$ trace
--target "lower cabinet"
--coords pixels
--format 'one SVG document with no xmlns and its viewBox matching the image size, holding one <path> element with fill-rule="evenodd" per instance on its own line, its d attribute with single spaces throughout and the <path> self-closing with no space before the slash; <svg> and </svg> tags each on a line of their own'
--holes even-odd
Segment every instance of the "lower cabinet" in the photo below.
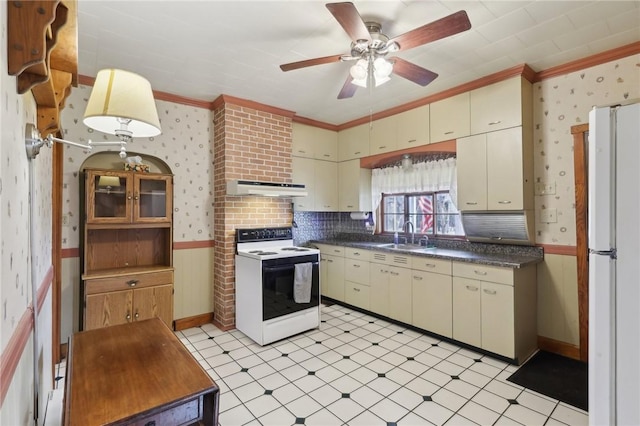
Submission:
<svg viewBox="0 0 640 426">
<path fill-rule="evenodd" d="M 389 268 L 387 264 L 370 263 L 370 310 L 375 313 L 389 317 Z"/>
<path fill-rule="evenodd" d="M 452 276 L 415 270 L 412 270 L 412 319 L 411 324 L 415 326 L 449 338 L 452 338 Z"/>
<path fill-rule="evenodd" d="M 505 354 L 512 358 L 514 354 L 514 287 L 508 285 L 485 282 L 481 282 L 481 316 L 480 320 L 481 326 L 482 348 L 489 351 L 500 354 Z"/>
<path fill-rule="evenodd" d="M 84 291 L 83 330 L 89 330 L 136 321 L 159 317 L 171 328 L 173 319 L 173 271 L 167 271 L 89 279 L 84 281 Z"/>
<path fill-rule="evenodd" d="M 345 303 L 364 309 L 369 310 L 370 308 L 369 298 L 370 296 L 370 290 L 369 286 L 349 281 L 345 281 Z"/>
<path fill-rule="evenodd" d="M 323 245 L 318 245 L 320 252 L 320 277 L 321 295 L 335 300 L 342 301 L 345 299 L 344 274 L 345 261 L 344 256 L 344 248 L 339 246 Z"/>
<path fill-rule="evenodd" d="M 481 311 L 480 284 L 474 280 L 457 277 L 453 277 L 452 321 L 453 319 L 452 335 L 453 339 L 475 346 L 481 347 Z"/>
<path fill-rule="evenodd" d="M 410 269 L 393 266 L 389 266 L 389 317 L 396 320 L 406 323 L 411 323 L 412 319 L 412 296 L 411 273 Z"/>
<path fill-rule="evenodd" d="M 350 248 L 345 248 L 345 302 L 351 305 L 368 310 L 370 309 L 370 273 L 369 252 Z"/>
</svg>

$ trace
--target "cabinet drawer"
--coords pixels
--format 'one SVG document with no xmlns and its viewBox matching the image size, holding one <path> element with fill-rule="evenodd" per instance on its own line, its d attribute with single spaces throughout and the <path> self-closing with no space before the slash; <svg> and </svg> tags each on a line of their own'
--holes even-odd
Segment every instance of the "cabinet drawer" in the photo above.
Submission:
<svg viewBox="0 0 640 426">
<path fill-rule="evenodd" d="M 365 285 L 369 286 L 369 276 L 370 264 L 368 260 L 345 259 L 345 280 L 351 281 Z"/>
<path fill-rule="evenodd" d="M 438 259 L 423 257 L 415 256 L 411 258 L 411 268 L 423 271 L 436 273 L 440 274 L 451 275 L 452 267 L 452 262 L 449 260 Z"/>
<path fill-rule="evenodd" d="M 135 426 L 156 426 L 172 424 L 173 425 L 181 425 L 190 424 L 198 420 L 202 419 L 202 397 L 200 397 L 195 399 L 185 402 L 177 406 L 173 407 L 161 412 L 138 420 L 134 420 L 130 425 Z"/>
<path fill-rule="evenodd" d="M 478 264 L 453 262 L 453 276 L 461 277 L 484 281 L 513 285 L 513 275 L 514 277 L 513 269 L 509 268 L 498 267 Z"/>
<path fill-rule="evenodd" d="M 369 261 L 371 252 L 363 249 L 355 248 L 345 247 L 344 252 L 345 250 L 345 257 L 348 258 L 352 259 Z"/>
<path fill-rule="evenodd" d="M 355 282 L 345 281 L 345 302 L 351 305 L 365 309 L 369 310 L 369 300 L 370 294 L 369 287 L 367 286 L 356 283 Z"/>
<path fill-rule="evenodd" d="M 319 249 L 321 254 L 344 257 L 344 247 L 340 246 L 327 245 L 323 244 L 317 244 L 318 249 Z"/>
<path fill-rule="evenodd" d="M 93 294 L 121 290 L 154 286 L 173 283 L 173 271 L 159 271 L 150 273 L 140 274 L 122 275 L 114 277 L 108 277 L 85 280 L 85 294 Z"/>
</svg>

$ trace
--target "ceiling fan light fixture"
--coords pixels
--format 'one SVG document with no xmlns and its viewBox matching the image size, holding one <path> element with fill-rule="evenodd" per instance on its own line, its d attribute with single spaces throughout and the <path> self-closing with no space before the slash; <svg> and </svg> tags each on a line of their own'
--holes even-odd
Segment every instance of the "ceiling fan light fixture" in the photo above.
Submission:
<svg viewBox="0 0 640 426">
<path fill-rule="evenodd" d="M 379 57 L 375 59 L 373 64 L 374 68 L 374 74 L 376 78 L 381 78 L 388 77 L 392 73 L 393 69 L 393 64 L 388 61 L 382 57 Z"/>
<path fill-rule="evenodd" d="M 368 62 L 363 59 L 359 59 L 350 69 L 350 74 L 354 80 L 366 80 L 368 73 Z"/>
</svg>

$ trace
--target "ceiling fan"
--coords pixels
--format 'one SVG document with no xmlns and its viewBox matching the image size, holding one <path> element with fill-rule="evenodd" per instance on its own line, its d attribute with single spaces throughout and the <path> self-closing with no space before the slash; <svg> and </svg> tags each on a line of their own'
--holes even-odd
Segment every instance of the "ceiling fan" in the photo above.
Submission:
<svg viewBox="0 0 640 426">
<path fill-rule="evenodd" d="M 339 94 L 338 99 L 351 98 L 359 85 L 365 87 L 369 84 L 381 84 L 389 80 L 389 76 L 392 72 L 417 84 L 425 87 L 439 75 L 396 56 L 387 57 L 387 55 L 406 50 L 465 31 L 472 27 L 465 10 L 460 11 L 412 30 L 404 34 L 390 39 L 381 32 L 381 26 L 378 22 L 363 21 L 352 2 L 341 2 L 325 4 L 328 9 L 343 28 L 352 40 L 350 54 L 327 56 L 280 65 L 282 71 L 289 71 L 301 68 L 334 62 L 349 61 L 356 61 Z"/>
</svg>

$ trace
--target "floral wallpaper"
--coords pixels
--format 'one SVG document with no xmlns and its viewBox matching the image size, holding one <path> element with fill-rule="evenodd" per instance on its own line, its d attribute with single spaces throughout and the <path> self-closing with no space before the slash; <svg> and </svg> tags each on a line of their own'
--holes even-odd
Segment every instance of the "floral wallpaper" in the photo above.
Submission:
<svg viewBox="0 0 640 426">
<path fill-rule="evenodd" d="M 165 162 L 174 174 L 174 241 L 197 241 L 213 239 L 213 153 L 211 141 L 212 127 L 212 118 L 208 109 L 194 107 L 163 101 L 156 101 L 163 134 L 154 138 L 135 139 L 128 145 L 127 150 L 141 155 L 144 164 L 145 155 L 155 157 Z M 79 248 L 79 236 L 82 231 L 80 218 L 78 217 L 80 196 L 79 191 L 79 173 L 85 160 L 94 153 L 105 150 L 105 148 L 97 148 L 91 153 L 75 147 L 65 146 L 63 185 L 63 215 L 67 215 L 68 221 L 62 232 L 63 248 Z M 62 114 L 62 125 L 66 139 L 86 144 L 89 139 L 96 141 L 114 141 L 115 136 L 95 132 L 81 122 L 92 87 L 80 85 L 72 90 Z"/>
<path fill-rule="evenodd" d="M 535 84 L 533 88 L 534 110 L 534 181 L 549 184 L 555 184 L 555 194 L 535 196 L 536 219 L 536 242 L 542 244 L 575 246 L 576 240 L 573 153 L 573 137 L 571 133 L 571 126 L 588 123 L 588 114 L 592 107 L 625 102 L 633 99 L 640 100 L 640 54 L 628 57 L 585 69 L 581 71 L 545 80 Z M 540 209 L 556 208 L 557 214 L 557 223 L 540 223 Z"/>
</svg>

